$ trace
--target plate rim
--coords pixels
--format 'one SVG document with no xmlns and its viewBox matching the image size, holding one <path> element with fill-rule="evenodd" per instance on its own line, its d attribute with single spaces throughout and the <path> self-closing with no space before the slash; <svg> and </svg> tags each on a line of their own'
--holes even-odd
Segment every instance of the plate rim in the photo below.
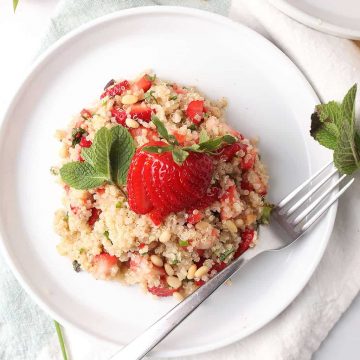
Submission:
<svg viewBox="0 0 360 360">
<path fill-rule="evenodd" d="M 239 28 L 258 38 L 284 58 L 303 82 L 308 91 L 312 93 L 314 100 L 319 101 L 317 94 L 303 73 L 288 56 L 271 42 L 256 31 L 239 22 L 233 20 L 224 16 L 207 11 L 188 7 L 176 6 L 144 6 L 140 7 L 121 10 L 102 16 L 80 26 L 61 37 L 47 49 L 31 64 L 8 104 L 2 118 L 0 130 L 0 149 L 4 146 L 5 130 L 10 120 L 9 116 L 16 104 L 18 98 L 36 73 L 58 49 L 64 46 L 73 39 L 92 28 L 123 17 L 159 13 L 180 14 L 203 18 L 208 20 L 222 23 L 226 26 Z M 173 351 L 155 351 L 150 354 L 159 357 L 173 357 L 193 355 L 210 351 L 224 347 L 242 339 L 256 332 L 274 319 L 291 304 L 294 299 L 298 296 L 310 279 L 321 260 L 330 238 L 335 220 L 337 208 L 337 202 L 328 212 L 328 226 L 324 235 L 323 247 L 318 249 L 318 256 L 302 279 L 295 291 L 288 298 L 284 305 L 279 306 L 270 316 L 266 317 L 253 329 L 241 337 L 236 335 L 204 345 Z M 0 216 L 0 251 L 13 274 L 21 286 L 40 308 L 48 315 L 61 324 L 92 337 L 120 347 L 124 345 L 105 338 L 82 326 L 64 318 L 53 310 L 42 297 L 35 292 L 21 274 L 12 258 L 11 252 L 7 248 L 4 240 L 6 232 L 1 213 Z"/>
<path fill-rule="evenodd" d="M 347 39 L 356 40 L 360 40 L 360 30 L 356 30 L 349 28 L 345 28 L 331 23 L 326 21 L 321 21 L 321 24 L 318 18 L 311 15 L 290 4 L 287 0 L 268 0 L 270 4 L 275 7 L 283 13 L 288 16 L 304 25 L 308 26 L 318 31 L 331 35 Z"/>
</svg>

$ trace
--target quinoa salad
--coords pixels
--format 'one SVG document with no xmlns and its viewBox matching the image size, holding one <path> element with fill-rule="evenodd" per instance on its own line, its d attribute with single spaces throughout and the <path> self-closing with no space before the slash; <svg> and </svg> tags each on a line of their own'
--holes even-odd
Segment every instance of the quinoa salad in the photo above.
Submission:
<svg viewBox="0 0 360 360">
<path fill-rule="evenodd" d="M 192 293 L 243 253 L 256 245 L 259 224 L 268 222 L 271 207 L 265 200 L 268 189 L 268 176 L 259 156 L 256 141 L 248 139 L 241 133 L 229 127 L 225 120 L 226 99 L 211 101 L 196 89 L 159 79 L 150 71 L 132 80 L 111 80 L 105 87 L 98 100 L 75 115 L 67 128 L 56 132 L 56 137 L 61 142 L 60 161 L 50 169 L 63 189 L 62 208 L 55 212 L 54 227 L 61 240 L 57 247 L 58 253 L 69 258 L 75 271 L 87 271 L 97 279 L 117 280 L 126 285 L 139 284 L 145 291 L 159 297 L 172 296 L 180 300 Z"/>
</svg>

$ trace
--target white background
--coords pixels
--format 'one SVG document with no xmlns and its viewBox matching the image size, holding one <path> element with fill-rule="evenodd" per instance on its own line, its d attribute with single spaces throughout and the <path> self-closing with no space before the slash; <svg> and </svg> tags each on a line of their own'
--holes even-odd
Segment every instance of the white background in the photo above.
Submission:
<svg viewBox="0 0 360 360">
<path fill-rule="evenodd" d="M 41 38 L 46 28 L 49 19 L 55 7 L 58 0 L 20 0 L 17 12 L 14 16 L 12 8 L 12 0 L 0 0 L 0 103 L 0 114 L 4 113 L 6 106 L 26 71 L 28 66 L 37 53 Z M 354 360 L 359 358 L 360 348 L 359 336 L 360 322 L 360 296 L 358 296 L 351 307 L 343 316 L 324 342 L 319 351 L 315 354 L 314 359 L 319 360 L 334 360 L 341 359 Z"/>
</svg>

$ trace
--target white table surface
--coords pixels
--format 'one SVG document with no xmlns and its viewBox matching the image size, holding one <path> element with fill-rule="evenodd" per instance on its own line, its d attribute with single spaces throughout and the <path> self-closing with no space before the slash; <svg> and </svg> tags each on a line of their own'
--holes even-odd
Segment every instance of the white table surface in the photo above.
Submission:
<svg viewBox="0 0 360 360">
<path fill-rule="evenodd" d="M 3 113 L 14 92 L 35 55 L 42 35 L 46 27 L 48 20 L 58 1 L 59 0 L 20 0 L 15 16 L 12 9 L 12 0 L 0 0 L 0 47 L 1 51 L 0 64 L 0 114 Z M 328 336 L 314 357 L 315 360 L 335 360 L 340 359 L 355 360 L 359 359 L 360 347 L 359 335 L 360 323 L 360 294 L 351 306 Z"/>
</svg>

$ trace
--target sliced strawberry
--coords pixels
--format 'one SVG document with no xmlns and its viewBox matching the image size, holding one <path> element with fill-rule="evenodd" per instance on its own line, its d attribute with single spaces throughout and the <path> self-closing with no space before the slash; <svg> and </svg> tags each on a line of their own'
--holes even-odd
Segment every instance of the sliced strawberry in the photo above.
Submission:
<svg viewBox="0 0 360 360">
<path fill-rule="evenodd" d="M 225 162 L 229 162 L 233 159 L 236 154 L 241 148 L 240 144 L 238 143 L 232 143 L 234 144 L 227 145 L 218 150 L 217 153 L 216 157 L 222 160 L 225 160 Z"/>
<path fill-rule="evenodd" d="M 158 134 L 155 130 L 149 129 L 141 126 L 135 129 L 135 128 L 128 129 L 131 135 L 135 140 L 137 136 L 143 136 L 143 134 L 144 130 L 146 135 L 145 135 L 149 142 L 155 141 L 159 141 L 158 138 L 159 138 Z"/>
<path fill-rule="evenodd" d="M 82 147 L 88 148 L 91 147 L 92 143 L 92 141 L 91 140 L 87 140 L 86 137 L 83 136 L 80 141 L 79 144 Z"/>
<path fill-rule="evenodd" d="M 201 280 L 197 280 L 193 283 L 196 283 L 194 284 L 200 287 L 204 285 L 205 283 L 205 281 Z"/>
<path fill-rule="evenodd" d="M 242 240 L 239 246 L 234 255 L 234 259 L 235 259 L 242 255 L 249 247 L 253 240 L 254 236 L 254 230 L 252 229 L 246 228 L 241 234 L 241 238 Z"/>
<path fill-rule="evenodd" d="M 107 88 L 100 97 L 101 99 L 105 97 L 106 96 L 112 97 L 116 95 L 120 95 L 126 91 L 126 90 L 130 89 L 130 85 L 128 81 L 126 80 L 116 84 L 113 86 Z"/>
<path fill-rule="evenodd" d="M 150 80 L 149 75 L 146 74 L 134 84 L 134 88 L 139 90 L 141 89 L 145 92 L 149 90 L 152 85 L 152 81 Z"/>
<path fill-rule="evenodd" d="M 181 134 L 178 132 L 176 130 L 173 134 L 180 145 L 184 144 L 184 143 L 186 139 L 186 135 L 185 134 Z"/>
<path fill-rule="evenodd" d="M 121 108 L 116 106 L 116 107 L 111 108 L 110 113 L 111 111 L 111 114 L 115 119 L 117 123 L 123 126 L 125 126 L 125 122 L 127 117 L 127 114 L 125 110 L 121 109 Z"/>
<path fill-rule="evenodd" d="M 93 260 L 93 264 L 96 276 L 97 277 L 101 278 L 116 274 L 118 270 L 118 264 L 117 266 L 118 261 L 117 257 L 104 252 L 103 253 L 96 255 Z"/>
<path fill-rule="evenodd" d="M 186 221 L 189 223 L 194 225 L 195 224 L 202 220 L 203 216 L 204 215 L 200 212 L 199 212 L 195 214 L 191 213 L 188 217 Z"/>
<path fill-rule="evenodd" d="M 222 261 L 223 262 L 218 262 L 213 265 L 212 269 L 216 270 L 218 272 L 222 271 L 223 269 L 227 267 L 227 264 L 226 263 Z"/>
<path fill-rule="evenodd" d="M 189 103 L 187 108 L 186 111 L 186 115 L 190 118 L 193 123 L 197 125 L 198 124 L 203 120 L 204 106 L 204 101 L 202 100 L 194 100 Z"/>
<path fill-rule="evenodd" d="M 139 119 L 148 122 L 151 120 L 152 109 L 142 104 L 135 104 L 131 106 L 130 111 L 130 117 L 133 119 Z"/>
<path fill-rule="evenodd" d="M 183 88 L 178 86 L 178 85 L 174 83 L 173 86 L 174 91 L 178 94 L 186 94 L 187 92 L 187 90 Z"/>
<path fill-rule="evenodd" d="M 91 211 L 91 215 L 88 220 L 88 223 L 90 227 L 93 227 L 96 221 L 98 221 L 101 211 L 100 209 L 96 208 L 92 208 Z"/>
<path fill-rule="evenodd" d="M 161 297 L 165 297 L 172 296 L 174 292 L 178 291 L 178 289 L 175 289 L 167 287 L 165 285 L 161 285 L 157 287 L 148 287 L 148 291 L 154 295 Z"/>
<path fill-rule="evenodd" d="M 221 191 L 220 187 L 216 186 L 212 186 L 214 187 L 211 187 L 205 195 L 205 196 L 200 199 L 197 203 L 196 205 L 196 209 L 201 210 L 206 208 L 213 204 L 215 201 L 219 200 L 220 191 Z"/>
<path fill-rule="evenodd" d="M 243 190 L 254 191 L 254 188 L 252 184 L 250 184 L 250 183 L 247 179 L 247 177 L 243 177 L 243 179 L 240 184 L 241 189 Z"/>
<path fill-rule="evenodd" d="M 90 111 L 86 109 L 83 109 L 80 113 L 80 114 L 83 118 L 88 119 L 92 117 L 92 115 Z"/>
</svg>

